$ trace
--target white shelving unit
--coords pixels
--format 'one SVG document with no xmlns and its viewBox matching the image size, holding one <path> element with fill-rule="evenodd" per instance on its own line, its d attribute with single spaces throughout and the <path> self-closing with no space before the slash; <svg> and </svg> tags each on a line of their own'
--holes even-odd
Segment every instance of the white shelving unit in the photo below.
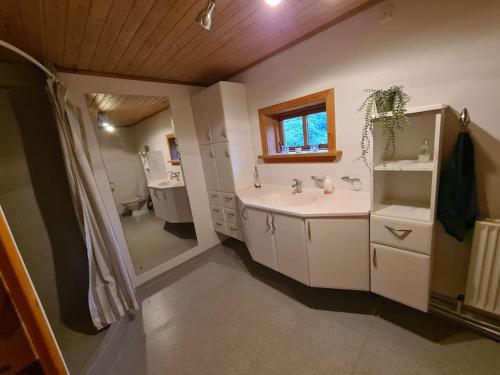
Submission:
<svg viewBox="0 0 500 375">
<path fill-rule="evenodd" d="M 372 205 L 370 234 L 371 250 L 371 291 L 423 311 L 428 310 L 430 268 L 432 252 L 432 240 L 435 217 L 442 137 L 442 131 L 446 106 L 441 104 L 408 109 L 409 124 L 396 134 L 396 148 L 393 160 L 387 161 L 382 160 L 385 144 L 382 121 L 374 122 L 373 145 Z M 429 139 L 428 145 L 432 159 L 428 162 L 418 162 L 417 158 L 423 139 Z M 378 114 L 375 119 L 382 117 Z"/>
</svg>

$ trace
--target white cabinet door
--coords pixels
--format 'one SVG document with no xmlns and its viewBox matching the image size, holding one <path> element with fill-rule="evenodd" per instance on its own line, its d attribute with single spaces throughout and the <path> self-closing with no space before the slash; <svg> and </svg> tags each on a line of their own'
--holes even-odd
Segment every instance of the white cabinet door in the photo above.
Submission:
<svg viewBox="0 0 500 375">
<path fill-rule="evenodd" d="M 212 191 L 219 191 L 219 186 L 217 169 L 216 164 L 215 153 L 213 147 L 210 143 L 209 145 L 201 145 L 200 150 L 204 173 L 207 190 Z"/>
<path fill-rule="evenodd" d="M 316 287 L 369 291 L 370 287 L 369 264 L 369 223 L 368 218 L 333 218 L 331 219 L 306 219 L 307 242 L 310 285 Z"/>
<path fill-rule="evenodd" d="M 211 143 L 211 132 L 210 134 L 208 115 L 205 100 L 205 94 L 203 91 L 194 95 L 191 100 L 195 124 L 196 131 L 199 144 L 202 145 Z"/>
<path fill-rule="evenodd" d="M 430 257 L 426 255 L 415 253 L 408 251 L 375 244 L 371 244 L 370 254 L 371 258 L 371 291 L 375 293 L 422 311 L 427 312 L 430 291 L 429 287 L 430 279 Z"/>
<path fill-rule="evenodd" d="M 240 200 L 239 205 L 241 211 L 240 212 L 240 220 L 242 228 L 243 235 L 244 241 L 249 251 L 253 258 L 251 241 L 252 239 L 251 230 L 249 221 L 248 212 L 248 208 L 244 206 L 243 205 Z"/>
<path fill-rule="evenodd" d="M 277 271 L 277 263 L 273 236 L 271 226 L 271 215 L 269 212 L 248 208 L 245 213 L 247 218 L 246 222 L 249 226 L 250 234 L 249 249 L 252 256 L 253 260 Z"/>
<path fill-rule="evenodd" d="M 205 100 L 208 116 L 209 125 L 212 139 L 212 142 L 223 142 L 227 141 L 227 137 L 225 127 L 225 123 L 223 106 L 221 94 L 219 85 L 217 84 L 210 87 L 205 90 Z"/>
<path fill-rule="evenodd" d="M 309 278 L 304 221 L 302 218 L 272 213 L 272 217 L 271 226 L 274 233 L 274 240 L 278 267 L 278 271 L 304 284 L 309 285 Z"/>
<path fill-rule="evenodd" d="M 231 161 L 230 156 L 229 145 L 227 141 L 222 143 L 217 143 L 213 145 L 217 167 L 218 176 L 220 191 L 227 193 L 235 193 Z"/>
</svg>

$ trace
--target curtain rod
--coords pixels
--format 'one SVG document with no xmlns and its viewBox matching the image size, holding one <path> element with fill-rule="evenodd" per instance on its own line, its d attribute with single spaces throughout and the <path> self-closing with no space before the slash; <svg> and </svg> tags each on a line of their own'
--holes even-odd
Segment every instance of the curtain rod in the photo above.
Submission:
<svg viewBox="0 0 500 375">
<path fill-rule="evenodd" d="M 35 65 L 43 71 L 51 78 L 56 79 L 54 80 L 59 81 L 55 75 L 42 64 L 37 60 L 31 56 L 20 49 L 3 40 L 0 39 L 0 46 L 2 46 L 6 48 L 23 57 Z"/>
</svg>

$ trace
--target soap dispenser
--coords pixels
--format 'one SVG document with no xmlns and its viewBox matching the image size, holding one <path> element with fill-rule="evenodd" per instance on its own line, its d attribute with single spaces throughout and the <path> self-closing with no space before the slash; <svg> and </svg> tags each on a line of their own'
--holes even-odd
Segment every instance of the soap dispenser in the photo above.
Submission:
<svg viewBox="0 0 500 375">
<path fill-rule="evenodd" d="M 333 192 L 333 186 L 332 181 L 329 176 L 326 176 L 324 180 L 324 194 L 327 195 L 332 194 Z"/>
</svg>

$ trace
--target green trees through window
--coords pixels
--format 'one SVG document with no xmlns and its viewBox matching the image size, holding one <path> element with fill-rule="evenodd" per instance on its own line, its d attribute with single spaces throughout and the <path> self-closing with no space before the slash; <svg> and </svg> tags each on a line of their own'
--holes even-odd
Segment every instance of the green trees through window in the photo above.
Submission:
<svg viewBox="0 0 500 375">
<path fill-rule="evenodd" d="M 282 120 L 283 133 L 285 146 L 292 147 L 301 147 L 313 145 L 325 145 L 328 143 L 327 130 L 327 120 L 326 111 L 312 113 L 305 116 L 300 116 L 289 118 Z"/>
</svg>

